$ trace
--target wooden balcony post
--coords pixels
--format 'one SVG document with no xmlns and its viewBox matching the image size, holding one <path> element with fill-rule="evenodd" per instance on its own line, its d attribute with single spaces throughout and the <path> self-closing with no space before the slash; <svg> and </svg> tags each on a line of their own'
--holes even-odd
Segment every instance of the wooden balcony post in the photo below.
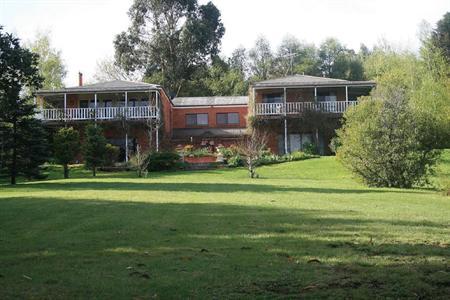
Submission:
<svg viewBox="0 0 450 300">
<path fill-rule="evenodd" d="M 345 97 L 347 103 L 348 101 L 348 87 L 346 84 L 345 89 Z"/>
</svg>

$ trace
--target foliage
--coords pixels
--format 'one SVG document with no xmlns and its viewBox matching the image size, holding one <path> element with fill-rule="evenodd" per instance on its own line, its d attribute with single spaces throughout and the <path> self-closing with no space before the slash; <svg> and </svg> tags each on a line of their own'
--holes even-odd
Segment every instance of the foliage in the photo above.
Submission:
<svg viewBox="0 0 450 300">
<path fill-rule="evenodd" d="M 114 58 L 108 57 L 97 61 L 95 72 L 93 77 L 95 81 L 101 82 L 117 80 L 134 81 L 140 81 L 143 79 L 143 75 L 140 71 L 131 72 L 127 72 L 120 66 L 115 62 Z"/>
<path fill-rule="evenodd" d="M 211 57 L 219 53 L 220 42 L 225 30 L 221 21 L 219 11 L 212 2 L 200 6 L 196 0 L 172 0 L 168 1 L 150 0 L 135 0 L 129 11 L 131 25 L 127 32 L 120 33 L 114 41 L 116 62 L 127 72 L 132 72 L 142 69 L 147 77 L 157 76 L 162 80 L 157 82 L 163 85 L 173 94 L 177 95 L 183 88 L 184 83 L 190 80 L 195 71 L 205 65 Z"/>
<path fill-rule="evenodd" d="M 180 167 L 180 157 L 177 153 L 169 152 L 154 152 L 149 155 L 148 171 L 153 171 L 174 170 Z"/>
<path fill-rule="evenodd" d="M 259 177 L 256 171 L 256 167 L 258 166 L 259 160 L 263 155 L 266 148 L 267 140 L 267 134 L 261 130 L 253 130 L 250 134 L 239 141 L 237 146 L 238 152 L 244 159 L 246 165 L 249 173 L 250 178 L 255 178 Z"/>
<path fill-rule="evenodd" d="M 54 150 L 54 155 L 58 163 L 63 164 L 64 174 L 64 178 L 69 178 L 69 169 L 68 164 L 73 162 L 80 150 L 80 141 L 79 132 L 72 127 L 64 127 L 59 129 L 53 138 Z"/>
<path fill-rule="evenodd" d="M 299 161 L 314 158 L 316 158 L 320 156 L 318 156 L 314 154 L 309 154 L 301 151 L 297 151 L 290 153 L 282 155 L 280 155 L 274 154 L 269 151 L 264 151 L 259 160 L 258 159 L 258 164 L 261 165 L 268 165 L 287 162 L 295 161 Z"/>
<path fill-rule="evenodd" d="M 254 80 L 265 80 L 269 78 L 273 73 L 274 60 L 274 56 L 271 49 L 270 43 L 265 37 L 261 36 L 256 40 L 254 47 L 249 51 L 249 62 L 250 70 Z"/>
<path fill-rule="evenodd" d="M 133 166 L 137 173 L 138 177 L 147 176 L 148 168 L 150 160 L 150 154 L 143 151 L 142 152 L 140 145 L 137 145 L 136 153 L 135 154 L 130 160 L 131 165 Z"/>
<path fill-rule="evenodd" d="M 441 49 L 445 57 L 450 64 L 450 12 L 447 12 L 437 23 L 437 25 L 435 29 L 432 33 L 432 41 L 435 46 Z"/>
<path fill-rule="evenodd" d="M 206 156 L 210 156 L 214 154 L 207 148 L 196 148 L 192 145 L 186 145 L 180 152 L 185 156 L 199 157 Z"/>
<path fill-rule="evenodd" d="M 8 170 L 12 184 L 16 184 L 16 178 L 19 173 L 26 173 L 31 176 L 38 171 L 38 166 L 44 158 L 38 156 L 44 152 L 40 147 L 46 146 L 46 139 L 45 132 L 40 122 L 34 119 L 35 107 L 32 103 L 33 94 L 35 90 L 41 87 L 42 78 L 39 74 L 38 63 L 38 55 L 25 48 L 20 45 L 19 39 L 8 33 L 4 32 L 0 25 L 0 121 L 2 148 L 2 163 Z M 25 135 L 31 139 L 24 139 Z M 36 152 L 31 151 L 33 148 Z M 37 142 L 41 144 L 34 144 Z"/>
<path fill-rule="evenodd" d="M 305 154 L 312 155 L 317 155 L 319 151 L 318 150 L 317 145 L 313 143 L 304 143 L 303 146 L 303 150 Z"/>
<path fill-rule="evenodd" d="M 400 92 L 396 92 L 365 99 L 357 106 L 346 112 L 344 126 L 337 131 L 338 137 L 341 145 L 337 150 L 337 156 L 346 166 L 371 186 L 386 187 L 397 187 L 408 188 L 414 185 L 422 185 L 428 183 L 428 176 L 432 173 L 439 151 L 422 142 L 430 133 L 426 127 L 417 116 L 409 104 L 405 94 Z"/>
<path fill-rule="evenodd" d="M 323 76 L 333 78 L 353 80 L 359 80 L 363 79 L 363 68 L 362 61 L 356 53 L 352 50 L 347 48 L 334 38 L 328 38 L 320 45 L 319 52 L 320 64 L 319 68 Z"/>
<path fill-rule="evenodd" d="M 86 167 L 92 170 L 92 174 L 95 178 L 97 168 L 103 164 L 105 160 L 106 146 L 107 142 L 105 137 L 103 136 L 103 132 L 101 127 L 95 124 L 88 124 L 85 129 L 85 138 L 83 148 L 83 153 L 86 164 Z"/>
<path fill-rule="evenodd" d="M 103 166 L 109 166 L 107 167 L 114 166 L 114 165 L 118 160 L 120 152 L 120 148 L 114 145 L 107 143 L 105 146 L 105 150 Z"/>
<path fill-rule="evenodd" d="M 64 63 L 62 57 L 61 52 L 51 47 L 51 42 L 50 33 L 46 32 L 39 32 L 34 40 L 31 44 L 27 46 L 31 51 L 39 56 L 39 64 L 38 62 L 39 73 L 43 79 L 42 86 L 45 89 L 58 89 L 64 87 L 64 79 L 67 73 L 67 69 Z"/>
</svg>

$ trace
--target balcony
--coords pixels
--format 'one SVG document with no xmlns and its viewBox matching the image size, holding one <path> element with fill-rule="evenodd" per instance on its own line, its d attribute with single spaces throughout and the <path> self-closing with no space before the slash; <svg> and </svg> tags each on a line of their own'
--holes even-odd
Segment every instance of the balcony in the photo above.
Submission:
<svg viewBox="0 0 450 300">
<path fill-rule="evenodd" d="M 159 109 L 155 106 L 141 106 L 137 107 L 113 107 L 91 108 L 70 108 L 64 109 L 60 108 L 52 109 L 40 109 L 37 117 L 45 121 L 67 121 L 90 120 L 110 120 L 126 118 L 127 119 L 141 119 L 158 118 L 159 114 Z"/>
<path fill-rule="evenodd" d="M 255 103 L 255 112 L 257 116 L 273 116 L 290 115 L 301 114 L 305 112 L 311 111 L 340 114 L 344 113 L 348 108 L 357 104 L 357 101 L 320 101 L 316 102 L 287 102 L 286 104 L 282 103 Z"/>
</svg>

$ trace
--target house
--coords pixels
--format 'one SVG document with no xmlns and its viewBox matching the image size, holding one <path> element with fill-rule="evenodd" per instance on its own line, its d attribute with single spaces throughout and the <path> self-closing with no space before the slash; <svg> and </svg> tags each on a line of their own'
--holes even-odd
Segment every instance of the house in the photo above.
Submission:
<svg viewBox="0 0 450 300">
<path fill-rule="evenodd" d="M 119 80 L 95 84 L 83 85 L 82 73 L 79 73 L 79 86 L 50 90 L 39 90 L 36 95 L 36 103 L 39 109 L 39 116 L 51 130 L 64 125 L 75 126 L 82 134 L 87 123 L 94 122 L 101 124 L 104 128 L 105 136 L 111 144 L 118 146 L 121 150 L 121 156 L 123 160 L 127 160 L 131 152 L 136 150 L 137 145 L 147 148 L 151 147 L 158 150 L 163 137 L 169 137 L 171 133 L 170 114 L 171 103 L 167 94 L 161 86 L 139 82 L 131 82 Z"/>
<path fill-rule="evenodd" d="M 247 123 L 246 119 L 248 111 L 248 96 L 231 96 L 227 97 L 177 97 L 172 100 L 172 132 L 171 139 L 173 144 L 180 145 L 192 144 L 198 146 L 210 146 L 213 148 L 218 145 L 229 146 L 236 143 L 245 133 L 247 127 Z"/>
<path fill-rule="evenodd" d="M 118 146 L 121 150 L 121 158 L 126 161 L 136 150 L 138 144 L 144 149 L 150 148 L 157 151 L 162 148 L 190 145 L 214 148 L 219 145 L 228 146 L 234 144 L 245 135 L 248 126 L 252 126 L 257 130 L 263 130 L 269 134 L 268 146 L 275 153 L 283 154 L 303 149 L 311 144 L 316 146 L 321 154 L 329 153 L 328 146 L 345 110 L 357 103 L 357 98 L 368 94 L 375 85 L 374 81 L 351 81 L 303 75 L 298 75 L 256 82 L 250 88 L 250 96 L 204 97 L 177 97 L 171 100 L 161 85 L 138 82 L 115 81 L 84 85 L 80 72 L 78 86 L 54 90 L 41 90 L 37 92 L 36 102 L 39 109 L 39 116 L 49 127 L 55 129 L 63 125 L 73 126 L 83 133 L 85 125 L 90 122 L 101 124 L 110 143 Z"/>
<path fill-rule="evenodd" d="M 304 149 L 308 144 L 313 144 L 322 155 L 331 152 L 328 147 L 336 129 L 340 126 L 340 121 L 343 113 L 350 107 L 357 104 L 357 97 L 368 95 L 375 85 L 374 81 L 353 81 L 304 75 L 295 75 L 257 82 L 251 86 L 251 100 L 249 114 L 255 128 L 269 132 L 268 146 L 273 152 L 282 154 Z"/>
</svg>

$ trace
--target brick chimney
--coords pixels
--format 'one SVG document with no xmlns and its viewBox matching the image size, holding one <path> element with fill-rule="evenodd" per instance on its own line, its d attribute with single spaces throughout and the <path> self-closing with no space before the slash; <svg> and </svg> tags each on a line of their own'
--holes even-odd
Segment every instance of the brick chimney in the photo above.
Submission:
<svg viewBox="0 0 450 300">
<path fill-rule="evenodd" d="M 80 71 L 78 75 L 79 75 L 79 86 L 83 86 L 83 75 Z"/>
</svg>

